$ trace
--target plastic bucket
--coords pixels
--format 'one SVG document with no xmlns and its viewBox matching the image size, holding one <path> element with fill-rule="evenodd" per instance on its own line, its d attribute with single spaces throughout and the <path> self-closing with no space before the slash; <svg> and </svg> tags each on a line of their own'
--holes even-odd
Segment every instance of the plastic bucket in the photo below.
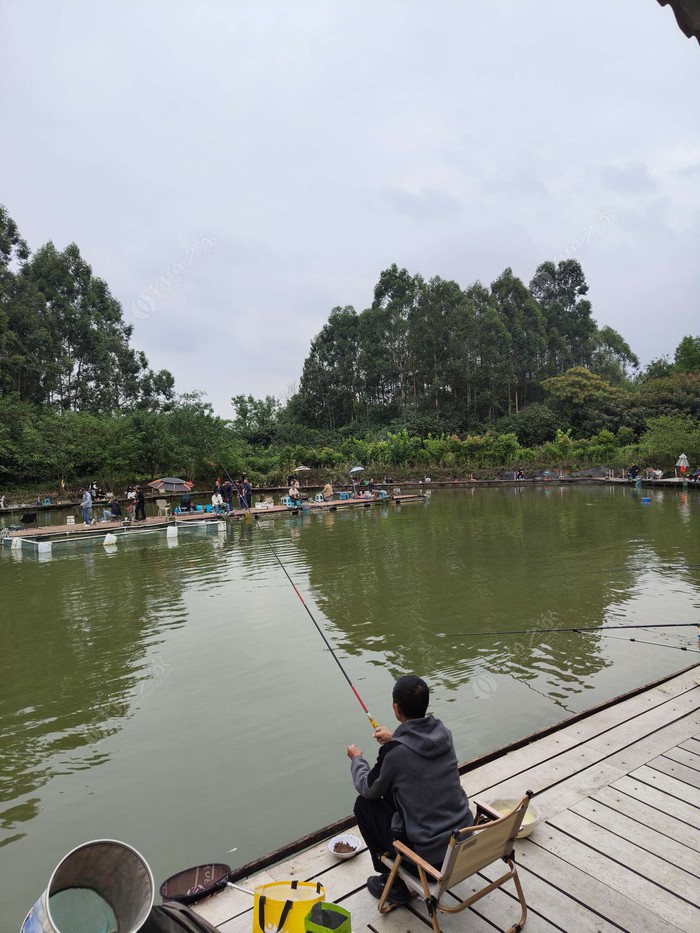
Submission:
<svg viewBox="0 0 700 933">
<path fill-rule="evenodd" d="M 320 883 L 304 882 L 296 880 L 281 880 L 256 887 L 254 891 L 253 924 L 253 933 L 304 933 L 305 918 L 313 904 L 324 901 L 324 888 Z"/>
<path fill-rule="evenodd" d="M 67 854 L 54 870 L 47 887 L 27 915 L 21 929 L 21 933 L 133 933 L 141 929 L 154 904 L 155 885 L 150 867 L 137 851 L 124 843 L 112 840 L 96 840 L 82 844 Z"/>
</svg>

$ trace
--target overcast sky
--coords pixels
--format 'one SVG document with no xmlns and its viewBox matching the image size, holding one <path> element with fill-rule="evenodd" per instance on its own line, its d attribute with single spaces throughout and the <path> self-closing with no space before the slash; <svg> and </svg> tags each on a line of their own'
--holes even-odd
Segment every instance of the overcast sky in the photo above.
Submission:
<svg viewBox="0 0 700 933">
<path fill-rule="evenodd" d="M 508 266 L 528 283 L 539 262 L 574 256 L 583 264 L 596 321 L 619 330 L 644 362 L 673 351 L 684 334 L 700 335 L 700 95 L 700 48 L 679 31 L 671 11 L 652 0 L 461 0 L 187 1 L 3 0 L 1 8 L 1 199 L 33 249 L 52 239 L 59 249 L 75 241 L 95 273 L 107 281 L 153 367 L 171 369 L 179 392 L 202 390 L 221 416 L 231 417 L 230 397 L 239 393 L 285 398 L 300 376 L 309 345 L 336 304 L 367 308 L 380 271 L 394 262 L 422 275 L 489 284 Z"/>
</svg>

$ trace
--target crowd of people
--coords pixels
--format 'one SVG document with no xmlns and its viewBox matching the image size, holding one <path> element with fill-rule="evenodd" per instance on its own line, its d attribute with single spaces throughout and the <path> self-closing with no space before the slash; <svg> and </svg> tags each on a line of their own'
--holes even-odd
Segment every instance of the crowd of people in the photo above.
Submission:
<svg viewBox="0 0 700 933">
<path fill-rule="evenodd" d="M 105 505 L 102 512 L 101 522 L 121 521 L 123 517 L 121 504 L 118 497 L 112 493 L 105 495 L 94 483 L 80 491 L 82 496 L 80 505 L 84 524 L 89 525 L 94 523 L 92 512 L 93 504 L 98 500 L 102 501 Z M 136 499 L 136 508 L 135 519 L 145 520 L 145 496 L 141 487 L 137 486 L 132 497 Z M 131 498 L 127 492 L 127 498 Z"/>
<path fill-rule="evenodd" d="M 252 502 L 252 487 L 245 472 L 239 481 L 233 481 L 230 476 L 223 482 L 217 476 L 211 498 L 212 510 L 217 514 L 224 512 L 229 515 L 236 505 L 241 509 L 250 509 Z M 181 507 L 184 512 L 192 509 L 191 497 L 184 497 Z"/>
</svg>

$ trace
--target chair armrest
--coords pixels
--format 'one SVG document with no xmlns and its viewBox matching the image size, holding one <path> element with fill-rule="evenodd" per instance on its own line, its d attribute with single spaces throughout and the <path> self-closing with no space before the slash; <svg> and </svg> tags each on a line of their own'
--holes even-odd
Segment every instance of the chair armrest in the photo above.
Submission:
<svg viewBox="0 0 700 933">
<path fill-rule="evenodd" d="M 432 865 L 423 859 L 414 852 L 409 847 L 399 840 L 396 840 L 393 844 L 394 849 L 401 854 L 402 857 L 406 858 L 414 864 L 423 868 L 425 872 L 433 877 L 437 882 L 443 878 L 442 873 Z"/>
<path fill-rule="evenodd" d="M 478 825 L 500 819 L 502 818 L 503 814 L 494 809 L 486 803 L 473 798 L 473 801 L 476 807 L 476 813 L 474 825 Z"/>
</svg>

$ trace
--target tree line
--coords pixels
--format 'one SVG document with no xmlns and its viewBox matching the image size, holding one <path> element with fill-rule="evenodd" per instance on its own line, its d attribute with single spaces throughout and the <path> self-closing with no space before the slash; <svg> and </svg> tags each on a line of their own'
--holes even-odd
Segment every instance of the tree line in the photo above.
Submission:
<svg viewBox="0 0 700 933">
<path fill-rule="evenodd" d="M 575 259 L 541 263 L 528 286 L 507 269 L 489 286 L 423 278 L 394 265 L 380 274 L 370 307 L 358 313 L 351 307 L 335 307 L 309 349 L 297 392 L 284 404 L 274 397 L 234 396 L 232 418 L 217 417 L 200 392 L 177 395 L 171 373 L 152 370 L 144 354 L 131 347 L 132 330 L 105 282 L 95 276 L 74 243 L 61 251 L 50 242 L 32 254 L 7 211 L 0 206 L 0 481 L 5 487 L 42 483 L 59 488 L 92 476 L 111 488 L 123 481 L 172 473 L 207 484 L 214 474 L 247 471 L 254 483 L 278 482 L 299 462 L 338 478 L 357 461 L 379 473 L 430 469 L 457 475 L 480 470 L 493 471 L 519 465 L 535 469 L 650 459 L 667 470 L 679 444 L 693 461 L 700 459 L 700 337 L 684 337 L 671 359 L 657 359 L 640 372 L 638 360 L 621 334 L 594 321 L 583 269 Z"/>
<path fill-rule="evenodd" d="M 615 385 L 621 385 L 640 363 L 622 336 L 610 327 L 597 327 L 587 295 L 588 287 L 580 263 L 573 259 L 541 263 L 528 287 L 508 267 L 488 288 L 477 281 L 467 287 L 437 277 L 427 280 L 394 265 L 380 274 L 371 306 L 358 314 L 353 307 L 336 307 L 313 343 L 304 365 L 297 396 L 291 402 L 293 414 L 302 424 L 336 430 L 350 425 L 369 429 L 399 420 L 415 420 L 439 429 L 474 430 L 544 400 L 547 380 L 579 366 Z"/>
<path fill-rule="evenodd" d="M 132 327 L 124 322 L 121 307 L 103 280 L 95 276 L 74 242 L 60 251 L 50 241 L 32 254 L 6 209 L 0 204 L 0 397 L 47 407 L 56 412 L 85 412 L 97 415 L 119 410 L 160 408 L 173 397 L 174 379 L 167 370 L 153 372 L 144 353 L 131 348 Z"/>
</svg>

